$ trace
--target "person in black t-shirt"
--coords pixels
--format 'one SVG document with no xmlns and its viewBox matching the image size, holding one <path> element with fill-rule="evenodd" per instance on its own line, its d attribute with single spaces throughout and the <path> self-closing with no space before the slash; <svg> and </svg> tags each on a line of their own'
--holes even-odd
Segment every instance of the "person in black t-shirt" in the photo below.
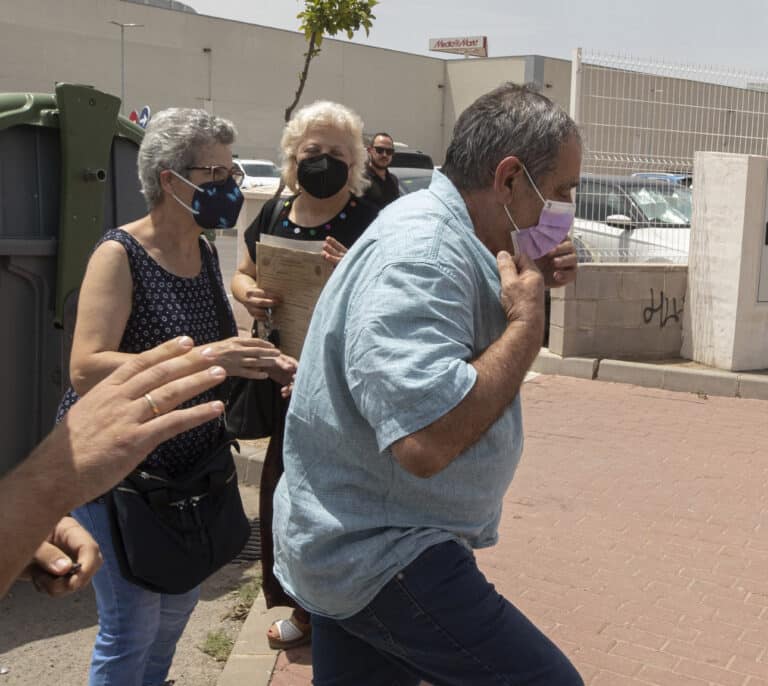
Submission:
<svg viewBox="0 0 768 686">
<path fill-rule="evenodd" d="M 388 170 L 394 154 L 394 145 L 392 137 L 388 133 L 380 132 L 373 136 L 371 144 L 367 149 L 368 157 L 365 173 L 371 184 L 363 197 L 373 204 L 382 209 L 400 196 L 398 178 Z"/>
<path fill-rule="evenodd" d="M 290 239 L 323 241 L 322 256 L 333 265 L 337 264 L 378 214 L 378 208 L 361 197 L 368 184 L 364 172 L 366 155 L 362 137 L 363 124 L 357 114 L 337 103 L 320 101 L 299 110 L 285 127 L 281 142 L 283 160 L 282 177 L 287 187 L 296 194 L 289 197 L 274 198 L 266 202 L 256 219 L 245 231 L 244 238 L 247 250 L 232 280 L 232 294 L 257 321 L 269 322 L 271 309 L 280 307 L 280 298 L 258 286 L 256 260 L 260 235 L 264 233 Z M 283 469 L 282 459 L 283 431 L 288 399 L 283 397 L 281 410 L 273 427 L 262 470 L 260 485 L 260 511 L 262 586 L 267 607 L 288 606 L 294 608 L 290 618 L 274 621 L 267 634 L 269 645 L 275 649 L 286 649 L 308 643 L 311 639 L 310 615 L 285 593 L 273 572 L 272 527 L 272 496 Z"/>
</svg>

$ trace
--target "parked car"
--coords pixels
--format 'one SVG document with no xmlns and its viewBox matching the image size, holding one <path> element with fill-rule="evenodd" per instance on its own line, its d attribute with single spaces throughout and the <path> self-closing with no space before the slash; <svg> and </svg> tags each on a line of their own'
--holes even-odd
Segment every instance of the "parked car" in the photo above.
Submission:
<svg viewBox="0 0 768 686">
<path fill-rule="evenodd" d="M 429 155 L 418 150 L 406 149 L 399 148 L 396 146 L 391 163 L 391 167 L 401 167 L 422 169 L 426 169 L 430 170 L 434 168 L 434 164 L 432 159 Z"/>
<path fill-rule="evenodd" d="M 668 182 L 634 176 L 600 176 L 586 175 L 581 178 L 576 194 L 576 217 L 572 234 L 581 261 L 686 263 L 688 255 L 692 209 L 691 191 L 686 187 Z"/>
<path fill-rule="evenodd" d="M 242 186 L 245 189 L 259 186 L 270 185 L 275 185 L 279 183 L 280 169 L 274 162 L 264 159 L 243 159 L 235 158 L 233 163 L 243 171 L 244 179 Z"/>
<path fill-rule="evenodd" d="M 421 168 L 399 167 L 390 166 L 389 171 L 395 175 L 399 182 L 401 196 L 421 189 L 427 188 L 430 184 L 433 172 L 433 168 L 425 169 Z"/>
<path fill-rule="evenodd" d="M 693 181 L 693 175 L 688 172 L 636 172 L 631 175 L 633 176 L 652 180 L 665 181 L 691 188 Z"/>
</svg>

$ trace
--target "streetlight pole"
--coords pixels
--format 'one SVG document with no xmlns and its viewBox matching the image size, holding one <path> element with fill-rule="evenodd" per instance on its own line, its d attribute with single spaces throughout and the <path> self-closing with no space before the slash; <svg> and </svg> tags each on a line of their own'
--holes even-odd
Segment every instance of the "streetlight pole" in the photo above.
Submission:
<svg viewBox="0 0 768 686">
<path fill-rule="evenodd" d="M 125 47 L 124 34 L 126 28 L 132 28 L 143 27 L 143 24 L 133 23 L 124 23 L 112 20 L 109 23 L 120 27 L 121 57 L 121 106 L 120 110 L 124 115 L 125 111 Z"/>
</svg>

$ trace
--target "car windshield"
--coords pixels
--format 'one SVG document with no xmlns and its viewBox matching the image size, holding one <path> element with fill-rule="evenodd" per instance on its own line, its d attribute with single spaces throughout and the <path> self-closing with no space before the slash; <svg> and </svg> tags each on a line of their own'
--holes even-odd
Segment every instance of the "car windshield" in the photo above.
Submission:
<svg viewBox="0 0 768 686">
<path fill-rule="evenodd" d="M 657 224 L 689 226 L 691 222 L 692 208 L 691 191 L 685 187 L 666 183 L 662 184 L 628 188 L 627 192 L 649 222 Z"/>
<path fill-rule="evenodd" d="M 246 175 L 256 177 L 271 177 L 276 178 L 280 176 L 280 171 L 275 165 L 262 163 L 241 163 Z"/>
</svg>

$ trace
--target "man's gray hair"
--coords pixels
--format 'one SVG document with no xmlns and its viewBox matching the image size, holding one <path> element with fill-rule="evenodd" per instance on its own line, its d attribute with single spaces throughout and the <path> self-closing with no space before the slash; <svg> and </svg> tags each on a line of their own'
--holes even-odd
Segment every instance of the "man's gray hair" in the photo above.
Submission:
<svg viewBox="0 0 768 686">
<path fill-rule="evenodd" d="M 562 144 L 572 137 L 581 140 L 577 125 L 566 112 L 546 97 L 528 86 L 507 83 L 480 97 L 461 114 L 455 125 L 442 170 L 458 188 L 467 191 L 484 189 L 492 184 L 496 167 L 506 157 L 515 156 L 524 164 L 534 180 L 554 169 Z"/>
<path fill-rule="evenodd" d="M 160 182 L 160 173 L 165 170 L 172 170 L 183 176 L 188 177 L 187 167 L 192 166 L 198 161 L 197 156 L 202 148 L 212 144 L 231 145 L 236 138 L 236 130 L 231 121 L 209 114 L 206 110 L 190 108 L 169 108 L 159 112 L 152 117 L 148 125 L 138 153 L 138 173 L 142 192 L 150 209 L 156 206 L 162 198 L 163 193 Z"/>
</svg>

